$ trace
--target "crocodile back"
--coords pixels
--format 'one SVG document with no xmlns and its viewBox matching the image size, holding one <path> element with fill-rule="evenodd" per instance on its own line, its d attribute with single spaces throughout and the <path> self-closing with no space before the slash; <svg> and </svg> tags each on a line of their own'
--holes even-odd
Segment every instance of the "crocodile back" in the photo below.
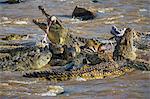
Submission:
<svg viewBox="0 0 150 99">
<path fill-rule="evenodd" d="M 74 79 L 81 78 L 85 80 L 102 79 L 107 78 L 111 78 L 118 77 L 134 70 L 133 68 L 127 66 L 123 66 L 123 65 L 118 67 L 114 66 L 116 65 L 116 63 L 108 62 L 109 63 L 103 62 L 105 63 L 101 63 L 97 65 L 91 66 L 84 68 L 80 68 L 74 69 L 70 71 L 61 70 L 63 71 L 56 70 L 36 72 L 31 73 L 27 73 L 22 76 L 27 77 L 33 77 L 46 78 L 46 79 L 51 81 L 54 82 L 64 81 Z"/>
</svg>

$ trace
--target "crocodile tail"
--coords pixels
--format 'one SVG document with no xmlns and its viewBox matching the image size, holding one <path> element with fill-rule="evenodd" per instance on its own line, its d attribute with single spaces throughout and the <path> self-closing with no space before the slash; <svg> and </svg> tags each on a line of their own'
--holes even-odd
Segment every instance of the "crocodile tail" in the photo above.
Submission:
<svg viewBox="0 0 150 99">
<path fill-rule="evenodd" d="M 69 72 L 59 72 L 58 74 L 54 75 L 50 75 L 45 78 L 48 80 L 54 82 L 66 81 L 72 79 L 73 77 L 73 73 L 72 73 L 68 71 Z"/>
<path fill-rule="evenodd" d="M 72 73 L 68 71 L 63 71 L 65 72 L 59 71 L 42 71 L 40 72 L 27 73 L 22 76 L 24 77 L 35 78 L 44 78 L 50 81 L 57 82 L 62 81 L 69 80 L 73 77 L 73 73 Z"/>
<path fill-rule="evenodd" d="M 130 60 L 127 60 L 128 64 L 130 64 L 130 67 L 134 68 L 138 70 L 146 71 L 150 71 L 150 64 L 147 62 L 139 60 L 132 60 L 134 61 Z"/>
<path fill-rule="evenodd" d="M 54 82 L 63 81 L 69 80 L 74 78 L 78 78 L 77 77 L 82 75 L 83 74 L 87 72 L 88 73 L 94 69 L 96 68 L 94 67 L 90 68 L 82 69 L 77 69 L 70 71 L 59 71 L 61 70 L 57 71 L 59 70 L 46 71 L 42 71 L 29 73 L 25 73 L 23 76 L 23 77 L 36 78 L 46 78 L 46 79 Z"/>
<path fill-rule="evenodd" d="M 26 73 L 22 76 L 24 77 L 35 78 L 42 77 L 46 77 L 50 75 L 54 75 L 55 74 L 56 76 L 57 72 L 55 71 L 36 71 L 38 72 Z"/>
</svg>

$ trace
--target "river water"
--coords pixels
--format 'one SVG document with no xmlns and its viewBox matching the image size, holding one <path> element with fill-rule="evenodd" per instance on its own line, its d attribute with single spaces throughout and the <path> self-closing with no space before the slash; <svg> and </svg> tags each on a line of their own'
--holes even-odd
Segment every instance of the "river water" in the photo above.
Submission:
<svg viewBox="0 0 150 99">
<path fill-rule="evenodd" d="M 33 36 L 32 41 L 39 39 L 43 35 L 43 31 L 38 28 L 37 26 L 32 23 L 32 18 L 45 18 L 37 8 L 38 5 L 43 5 L 50 15 L 55 15 L 62 20 L 65 26 L 77 32 L 74 35 L 90 37 L 95 37 L 99 36 L 104 38 L 106 34 L 109 34 L 112 25 L 115 25 L 119 27 L 130 27 L 142 32 L 150 32 L 150 5 L 149 7 L 150 1 L 148 0 L 100 0 L 96 3 L 94 3 L 90 0 L 27 0 L 26 2 L 18 4 L 0 4 L 0 34 L 1 36 L 14 33 L 19 34 L 29 34 Z M 19 72 L 0 72 L 0 83 L 1 81 L 0 90 L 0 98 L 4 99 L 11 98 L 17 99 L 20 98 L 40 99 L 41 98 L 47 99 L 51 98 L 60 98 L 64 99 L 68 98 L 73 99 L 79 99 L 83 98 L 88 99 L 94 98 L 92 99 L 150 99 L 150 73 L 148 72 L 135 71 L 133 72 L 118 78 L 112 79 L 96 80 L 83 82 L 79 81 L 68 81 L 60 83 L 52 83 L 48 81 L 44 81 L 36 79 L 31 79 L 23 78 Z M 76 20 L 71 18 L 71 14 L 76 5 L 80 5 L 81 6 L 90 8 L 98 11 L 96 19 L 87 21 L 83 21 Z M 49 97 L 47 96 L 43 97 L 38 94 L 45 92 L 48 85 L 59 85 L 64 87 L 66 93 L 53 97 Z M 32 82 L 27 84 L 17 83 L 12 82 L 17 81 Z M 17 23 L 16 20 L 21 19 L 23 23 Z M 1 2 L 6 0 L 0 0 Z"/>
</svg>

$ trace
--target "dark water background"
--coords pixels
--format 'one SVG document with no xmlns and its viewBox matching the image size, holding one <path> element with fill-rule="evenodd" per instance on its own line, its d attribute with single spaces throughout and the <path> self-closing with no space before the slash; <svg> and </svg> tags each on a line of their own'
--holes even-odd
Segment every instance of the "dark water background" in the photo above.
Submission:
<svg viewBox="0 0 150 99">
<path fill-rule="evenodd" d="M 77 32 L 75 35 L 90 37 L 94 37 L 99 36 L 103 34 L 109 33 L 112 25 L 116 25 L 120 27 L 130 27 L 142 32 L 150 32 L 150 0 L 98 0 L 98 3 L 94 3 L 89 0 L 26 0 L 28 1 L 23 3 L 17 4 L 0 4 L 0 35 L 5 35 L 14 33 L 21 34 L 30 34 L 35 35 L 35 39 L 43 35 L 43 31 L 33 24 L 32 21 L 33 18 L 44 18 L 36 6 L 41 5 L 45 7 L 49 14 L 55 15 L 59 17 L 67 27 Z M 69 81 L 60 83 L 56 83 L 52 85 L 59 85 L 63 86 L 66 92 L 63 94 L 56 97 L 51 98 L 60 98 L 64 99 L 68 98 L 73 99 L 83 99 L 81 98 L 89 99 L 93 98 L 94 99 L 150 99 L 150 73 L 148 72 L 135 71 L 127 75 L 118 78 L 112 79 L 96 80 L 84 82 L 76 81 Z M 41 93 L 46 91 L 47 86 L 53 84 L 48 81 L 41 81 L 33 79 L 29 79 L 21 77 L 21 74 L 17 72 L 13 73 L 7 72 L 0 72 L 0 81 L 1 83 L 0 88 L 0 92 L 1 98 L 7 99 L 8 98 L 12 98 L 17 99 L 21 97 L 22 98 L 38 99 L 43 98 L 49 99 L 51 97 L 43 97 L 34 94 Z M 76 5 L 80 5 L 84 7 L 89 7 L 98 11 L 96 19 L 82 22 L 71 18 L 71 14 Z M 28 23 L 26 24 L 17 24 L 7 22 L 11 19 L 12 21 L 20 18 Z M 32 82 L 31 84 L 23 84 L 9 83 L 13 80 Z M 10 18 L 8 20 L 4 20 L 4 17 Z M 1 2 L 5 0 L 0 0 Z"/>
</svg>

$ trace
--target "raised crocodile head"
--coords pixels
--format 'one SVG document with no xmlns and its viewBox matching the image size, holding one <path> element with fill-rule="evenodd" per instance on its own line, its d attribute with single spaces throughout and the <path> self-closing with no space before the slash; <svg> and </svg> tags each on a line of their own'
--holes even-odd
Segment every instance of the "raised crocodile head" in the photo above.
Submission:
<svg viewBox="0 0 150 99">
<path fill-rule="evenodd" d="M 56 16 L 50 15 L 47 13 L 43 7 L 44 6 L 38 6 L 39 10 L 44 14 L 42 15 L 45 15 L 47 19 L 47 24 L 39 22 L 35 20 L 32 21 L 37 25 L 46 33 L 47 33 L 48 38 L 51 42 L 55 44 L 59 44 L 64 45 L 66 41 L 66 39 L 68 35 L 68 29 L 65 29 L 63 25 L 62 26 L 62 21 L 57 18 Z"/>
<path fill-rule="evenodd" d="M 124 31 L 123 35 L 118 37 L 118 36 L 114 38 L 118 38 L 120 39 L 115 39 L 117 43 L 117 45 L 115 47 L 113 54 L 113 56 L 115 60 L 121 58 L 127 58 L 133 60 L 135 60 L 136 59 L 135 48 L 133 45 L 134 33 L 133 29 L 128 28 Z"/>
<path fill-rule="evenodd" d="M 48 37 L 48 38 L 52 43 L 57 44 L 64 45 L 66 41 L 66 39 L 68 35 L 68 29 L 63 28 L 61 27 L 57 24 L 53 24 L 50 28 L 49 32 L 47 33 Z"/>
</svg>

